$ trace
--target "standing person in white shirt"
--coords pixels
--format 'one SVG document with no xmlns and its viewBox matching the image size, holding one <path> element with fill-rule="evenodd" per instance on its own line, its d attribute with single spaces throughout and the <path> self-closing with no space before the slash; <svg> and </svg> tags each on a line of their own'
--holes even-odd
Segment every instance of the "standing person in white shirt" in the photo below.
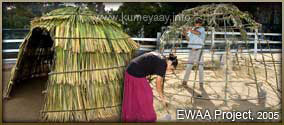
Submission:
<svg viewBox="0 0 284 125">
<path fill-rule="evenodd" d="M 184 78 L 182 82 L 183 85 L 186 85 L 189 79 L 193 64 L 195 63 L 199 63 L 199 83 L 202 88 L 203 86 L 204 78 L 203 72 L 204 68 L 203 64 L 204 60 L 202 54 L 202 48 L 204 44 L 205 38 L 205 29 L 206 28 L 202 27 L 203 20 L 200 18 L 196 18 L 194 21 L 194 27 L 183 31 L 183 34 L 186 38 L 188 42 L 189 40 L 188 48 L 190 48 L 189 52 L 187 68 L 186 67 L 186 72 L 184 76 Z"/>
</svg>

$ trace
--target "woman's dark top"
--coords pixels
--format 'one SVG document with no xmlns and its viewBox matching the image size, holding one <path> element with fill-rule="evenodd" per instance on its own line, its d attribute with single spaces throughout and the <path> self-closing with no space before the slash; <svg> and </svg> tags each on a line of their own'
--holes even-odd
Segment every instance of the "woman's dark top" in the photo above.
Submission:
<svg viewBox="0 0 284 125">
<path fill-rule="evenodd" d="M 131 75 L 135 77 L 139 77 L 140 78 L 145 77 L 149 75 L 158 75 L 162 77 L 164 77 L 166 72 L 167 65 L 166 60 L 166 58 L 159 53 L 155 52 L 150 52 L 139 56 L 130 61 L 129 65 L 127 67 L 126 71 Z"/>
</svg>

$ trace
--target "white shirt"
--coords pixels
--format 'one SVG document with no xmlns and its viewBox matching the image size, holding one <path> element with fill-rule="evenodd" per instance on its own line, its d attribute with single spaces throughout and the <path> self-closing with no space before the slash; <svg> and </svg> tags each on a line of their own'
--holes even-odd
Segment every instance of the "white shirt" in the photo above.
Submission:
<svg viewBox="0 0 284 125">
<path fill-rule="evenodd" d="M 205 29 L 204 27 L 200 27 L 196 30 L 200 32 L 200 35 L 197 35 L 193 33 L 189 32 L 187 32 L 187 34 L 189 38 L 189 42 L 188 47 L 191 48 L 195 48 L 197 49 L 202 48 L 203 44 L 204 46 L 205 36 Z"/>
</svg>

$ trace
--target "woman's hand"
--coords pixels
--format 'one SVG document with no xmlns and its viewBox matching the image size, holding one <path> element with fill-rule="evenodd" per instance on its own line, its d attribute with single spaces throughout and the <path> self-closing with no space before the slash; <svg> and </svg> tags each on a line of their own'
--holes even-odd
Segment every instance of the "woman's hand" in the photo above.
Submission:
<svg viewBox="0 0 284 125">
<path fill-rule="evenodd" d="M 168 113 L 169 113 L 168 104 L 163 96 L 161 97 L 161 101 L 164 107 L 167 112 Z"/>
<path fill-rule="evenodd" d="M 163 89 L 163 80 L 164 80 L 161 76 L 157 76 L 156 81 L 156 85 L 157 91 L 161 100 L 160 100 L 165 107 L 168 112 L 168 106 L 164 96 Z"/>
<path fill-rule="evenodd" d="M 201 33 L 197 30 L 198 28 L 193 29 L 195 30 L 190 29 L 189 31 L 194 34 L 196 35 L 200 35 Z"/>
<path fill-rule="evenodd" d="M 161 98 L 163 104 L 167 109 L 168 106 L 167 102 L 166 102 L 164 98 L 165 97 Z"/>
</svg>

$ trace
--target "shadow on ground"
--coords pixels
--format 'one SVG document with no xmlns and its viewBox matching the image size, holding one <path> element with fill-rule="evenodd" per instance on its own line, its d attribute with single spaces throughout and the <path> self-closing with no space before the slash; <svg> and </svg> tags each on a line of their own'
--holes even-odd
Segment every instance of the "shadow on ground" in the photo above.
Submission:
<svg viewBox="0 0 284 125">
<path fill-rule="evenodd" d="M 11 95 L 9 99 L 4 99 L 3 102 L 3 122 L 39 122 L 40 120 L 40 111 L 43 105 L 43 102 L 44 96 L 42 92 L 46 83 L 43 81 L 47 81 L 47 77 L 39 77 L 41 78 L 36 78 L 28 80 L 23 81 L 16 85 L 12 92 L 11 90 Z M 10 70 L 4 70 L 3 73 L 3 93 L 4 95 L 6 89 L 10 74 Z"/>
</svg>

